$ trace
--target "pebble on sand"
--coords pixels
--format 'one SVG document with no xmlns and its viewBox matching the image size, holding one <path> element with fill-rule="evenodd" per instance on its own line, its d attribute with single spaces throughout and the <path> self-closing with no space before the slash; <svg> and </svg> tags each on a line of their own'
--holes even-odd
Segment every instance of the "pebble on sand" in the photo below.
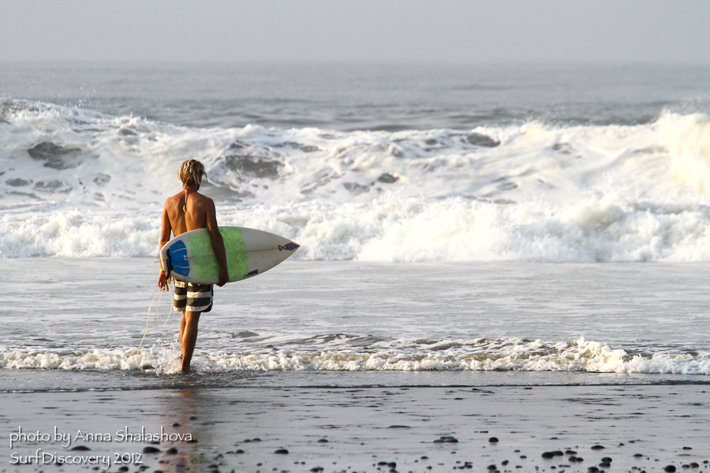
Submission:
<svg viewBox="0 0 710 473">
<path fill-rule="evenodd" d="M 458 440 L 452 436 L 443 436 L 433 441 L 435 443 L 458 443 Z"/>
</svg>

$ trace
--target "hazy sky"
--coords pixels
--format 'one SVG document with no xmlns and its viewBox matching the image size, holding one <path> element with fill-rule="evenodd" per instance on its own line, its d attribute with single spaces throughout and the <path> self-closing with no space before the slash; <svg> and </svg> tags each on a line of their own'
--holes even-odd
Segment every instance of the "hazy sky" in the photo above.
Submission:
<svg viewBox="0 0 710 473">
<path fill-rule="evenodd" d="M 439 62 L 487 63 L 496 62 L 655 62 L 710 63 L 710 1 L 704 0 L 349 0 L 0 0 L 0 60 L 67 61 L 206 61 L 229 62 L 257 61 L 274 62 Z"/>
</svg>

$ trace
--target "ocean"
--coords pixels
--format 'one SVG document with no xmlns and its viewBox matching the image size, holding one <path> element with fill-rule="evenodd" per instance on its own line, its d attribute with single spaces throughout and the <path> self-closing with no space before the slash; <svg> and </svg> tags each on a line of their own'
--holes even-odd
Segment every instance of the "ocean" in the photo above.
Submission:
<svg viewBox="0 0 710 473">
<path fill-rule="evenodd" d="M 17 403 L 25 395 L 135 390 L 331 388 L 478 386 L 629 386 L 704 385 L 710 382 L 708 291 L 710 265 L 710 67 L 645 65 L 262 65 L 40 64 L 6 63 L 0 67 L 0 261 L 4 290 L 0 300 L 0 392 Z M 182 160 L 201 159 L 208 173 L 201 190 L 216 201 L 219 224 L 251 227 L 282 235 L 302 245 L 293 257 L 262 276 L 216 289 L 214 311 L 202 316 L 191 376 L 178 375 L 177 314 L 170 315 L 168 293 L 150 302 L 157 290 L 157 254 L 163 201 L 181 189 L 176 174 Z M 705 391 L 696 392 L 697 406 L 706 405 Z M 448 423 L 438 431 L 442 439 L 452 432 Z M 351 441 L 350 458 L 362 460 Z M 8 411 L 11 426 L 23 419 Z M 36 429 L 51 429 L 35 418 Z"/>
<path fill-rule="evenodd" d="M 387 351 L 413 342 L 413 356 L 435 359 L 446 352 L 456 361 L 442 363 L 368 362 L 276 363 L 274 369 L 480 369 L 547 370 L 551 365 L 522 362 L 466 363 L 480 352 L 490 359 L 509 359 L 508 338 L 516 350 L 536 352 L 541 339 L 546 353 L 584 352 L 590 342 L 630 360 L 619 365 L 561 363 L 557 369 L 604 371 L 652 371 L 710 375 L 710 356 L 698 336 L 710 322 L 701 304 L 691 302 L 703 286 L 696 278 L 710 260 L 710 86 L 710 68 L 643 66 L 464 66 L 246 65 L 242 66 L 56 65 L 8 64 L 0 78 L 0 250 L 10 285 L 23 280 L 23 269 L 42 261 L 62 280 L 61 258 L 69 268 L 96 260 L 103 264 L 144 266 L 154 270 L 163 200 L 181 189 L 175 173 L 183 159 L 199 158 L 208 168 L 204 192 L 216 200 L 220 224 L 258 228 L 290 238 L 303 246 L 282 268 L 320 268 L 350 289 L 333 297 L 327 288 L 313 299 L 331 299 L 326 317 L 338 317 L 340 328 L 308 326 L 267 302 L 247 304 L 275 319 L 272 328 L 230 317 L 235 333 L 267 329 L 269 337 L 236 353 L 228 345 L 203 344 L 206 350 L 224 350 L 224 357 L 264 356 L 265 346 L 281 346 L 279 336 L 338 340 L 331 353 L 351 352 L 358 361 L 371 355 L 360 340 L 382 331 Z M 658 317 L 681 315 L 679 325 L 661 331 L 675 341 L 670 352 L 662 338 L 638 345 L 658 328 L 641 322 L 612 334 L 603 328 L 643 304 L 641 280 L 657 278 L 655 294 L 672 284 L 662 279 L 669 273 L 688 279 Z M 56 352 L 52 342 L 27 345 L 21 337 L 0 340 L 2 368 L 62 367 L 82 370 L 83 363 Z M 400 282 L 427 295 L 409 314 L 409 295 L 381 310 L 377 301 L 353 307 L 345 300 L 366 300 L 376 287 L 385 299 L 401 291 Z M 34 318 L 41 309 L 5 303 L 3 318 L 22 321 Z M 108 339 L 82 350 L 135 350 L 131 340 Z M 580 297 L 599 307 L 582 314 L 583 326 L 569 313 Z M 666 368 L 638 368 L 636 358 L 672 357 Z M 514 300 L 488 313 L 489 297 L 501 291 Z M 243 364 L 232 361 L 213 369 L 271 369 L 268 363 Z M 126 365 L 87 363 L 90 369 L 139 369 L 140 361 Z M 287 345 L 317 358 L 322 348 L 291 341 Z M 604 287 L 611 276 L 630 286 L 612 294 Z M 526 307 L 545 316 L 537 324 L 527 324 Z M 356 320 L 380 316 L 374 323 L 347 323 L 347 312 Z M 518 292 L 532 299 L 542 290 L 536 303 L 514 301 Z M 563 334 L 539 328 L 572 324 Z M 294 275 L 301 292 L 316 290 Z M 448 284 L 460 285 L 461 294 L 447 295 Z M 603 287 L 590 293 L 586 275 Z M 429 274 L 440 274 L 448 282 L 439 287 Z M 218 301 L 218 314 L 237 309 Z M 138 304 L 149 306 L 150 290 Z M 243 293 L 238 284 L 223 292 Z M 390 317 L 399 323 L 377 327 Z M 493 292 L 480 296 L 481 283 Z"/>
</svg>

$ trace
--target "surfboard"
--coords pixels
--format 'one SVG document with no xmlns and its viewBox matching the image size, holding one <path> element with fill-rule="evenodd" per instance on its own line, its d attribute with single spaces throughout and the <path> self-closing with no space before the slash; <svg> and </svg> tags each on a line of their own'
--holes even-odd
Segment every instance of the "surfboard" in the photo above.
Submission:
<svg viewBox="0 0 710 473">
<path fill-rule="evenodd" d="M 293 254 L 301 246 L 281 236 L 258 230 L 240 227 L 220 227 L 219 229 L 224 241 L 229 277 L 229 282 L 239 281 L 261 274 L 277 265 Z M 220 267 L 212 247 L 208 229 L 203 228 L 179 235 L 164 245 L 160 253 L 161 267 L 167 271 L 170 276 L 183 281 L 202 284 L 214 284 L 218 282 Z"/>
</svg>

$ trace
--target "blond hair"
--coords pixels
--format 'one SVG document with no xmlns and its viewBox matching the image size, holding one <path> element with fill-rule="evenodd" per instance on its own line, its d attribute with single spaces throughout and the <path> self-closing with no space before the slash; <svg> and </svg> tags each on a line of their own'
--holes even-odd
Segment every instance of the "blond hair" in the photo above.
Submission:
<svg viewBox="0 0 710 473">
<path fill-rule="evenodd" d="M 193 184 L 200 185 L 203 176 L 207 176 L 203 165 L 199 160 L 191 159 L 182 163 L 178 173 L 178 178 L 184 185 Z"/>
</svg>

